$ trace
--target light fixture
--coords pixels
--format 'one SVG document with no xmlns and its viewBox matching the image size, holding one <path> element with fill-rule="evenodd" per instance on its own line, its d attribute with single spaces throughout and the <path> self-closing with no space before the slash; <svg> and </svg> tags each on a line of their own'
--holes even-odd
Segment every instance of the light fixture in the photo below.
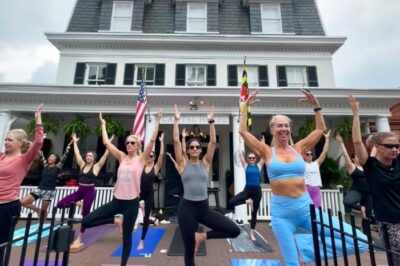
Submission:
<svg viewBox="0 0 400 266">
<path fill-rule="evenodd" d="M 203 100 L 199 100 L 198 97 L 196 97 L 192 99 L 188 102 L 189 108 L 191 111 L 195 111 L 198 110 L 199 107 L 204 104 L 204 101 Z"/>
<path fill-rule="evenodd" d="M 200 128 L 196 123 L 195 125 L 194 125 L 190 128 L 189 135 L 190 138 L 197 138 L 201 140 L 206 139 L 207 137 L 207 133 L 203 133 Z"/>
</svg>

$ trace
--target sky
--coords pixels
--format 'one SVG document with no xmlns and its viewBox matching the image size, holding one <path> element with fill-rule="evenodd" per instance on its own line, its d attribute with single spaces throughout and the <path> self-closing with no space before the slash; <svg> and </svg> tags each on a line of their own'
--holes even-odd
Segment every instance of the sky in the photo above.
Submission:
<svg viewBox="0 0 400 266">
<path fill-rule="evenodd" d="M 314 0 L 317 2 L 326 34 L 332 37 L 348 37 L 345 43 L 333 56 L 333 64 L 336 83 L 337 87 L 352 88 L 400 88 L 400 0 Z M 35 83 L 55 83 L 59 54 L 58 50 L 46 39 L 44 32 L 65 32 L 76 0 L 1 0 L 0 5 L 0 82 Z"/>
</svg>

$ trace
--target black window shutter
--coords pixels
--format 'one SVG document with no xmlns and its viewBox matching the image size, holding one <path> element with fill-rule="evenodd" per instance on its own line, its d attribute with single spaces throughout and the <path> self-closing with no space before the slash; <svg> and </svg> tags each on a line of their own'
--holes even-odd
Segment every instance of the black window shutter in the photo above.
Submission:
<svg viewBox="0 0 400 266">
<path fill-rule="evenodd" d="M 307 72 L 308 86 L 311 87 L 318 87 L 318 82 L 317 71 L 315 66 L 310 66 L 308 67 L 307 68 Z"/>
<path fill-rule="evenodd" d="M 278 86 L 281 87 L 287 87 L 287 83 L 286 70 L 285 66 L 277 66 L 278 80 Z"/>
<path fill-rule="evenodd" d="M 106 77 L 105 84 L 114 85 L 115 83 L 116 70 L 117 64 L 113 63 L 114 64 L 107 64 L 106 71 Z"/>
<path fill-rule="evenodd" d="M 76 66 L 74 81 L 74 84 L 84 84 L 84 79 L 85 73 L 86 63 L 77 63 Z"/>
<path fill-rule="evenodd" d="M 235 65 L 228 65 L 228 86 L 238 86 L 238 79 L 237 66 Z"/>
<path fill-rule="evenodd" d="M 134 74 L 135 66 L 134 64 L 125 64 L 125 69 L 124 76 L 123 85 L 133 85 L 134 78 Z"/>
<path fill-rule="evenodd" d="M 185 76 L 186 74 L 186 66 L 183 64 L 177 64 L 176 67 L 176 80 L 175 85 L 178 86 L 185 86 L 186 80 Z"/>
<path fill-rule="evenodd" d="M 259 66 L 258 68 L 259 86 L 262 87 L 267 87 L 269 86 L 268 73 L 268 66 Z"/>
<path fill-rule="evenodd" d="M 155 69 L 155 85 L 166 85 L 164 84 L 165 76 L 165 64 L 156 64 Z"/>
<path fill-rule="evenodd" d="M 207 68 L 207 86 L 216 86 L 216 65 L 208 65 Z"/>
</svg>

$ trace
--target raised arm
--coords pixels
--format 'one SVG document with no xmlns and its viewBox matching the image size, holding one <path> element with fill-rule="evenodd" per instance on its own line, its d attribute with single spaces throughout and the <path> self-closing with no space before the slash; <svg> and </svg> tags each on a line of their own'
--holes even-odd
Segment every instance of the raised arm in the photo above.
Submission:
<svg viewBox="0 0 400 266">
<path fill-rule="evenodd" d="M 106 161 L 109 154 L 109 150 L 107 148 L 103 155 L 100 159 L 94 166 L 93 172 L 97 177 L 98 175 L 98 174 L 104 165 Z M 113 140 L 115 136 L 113 135 L 110 139 L 111 142 Z"/>
<path fill-rule="evenodd" d="M 242 145 L 242 141 L 243 141 L 241 136 L 239 136 L 239 148 L 238 152 L 239 154 L 239 158 L 243 168 L 246 169 L 247 165 L 246 161 L 243 154 Z"/>
<path fill-rule="evenodd" d="M 176 169 L 177 171 L 178 169 L 178 165 L 174 158 L 172 157 L 171 153 L 167 152 L 166 155 L 170 158 L 174 165 Z"/>
<path fill-rule="evenodd" d="M 160 143 L 160 149 L 158 158 L 154 168 L 155 174 L 158 174 L 161 168 L 163 160 L 164 154 L 164 132 L 160 135 L 159 139 Z"/>
<path fill-rule="evenodd" d="M 304 95 L 305 96 L 298 101 L 303 102 L 304 102 L 314 106 L 315 118 L 316 129 L 311 132 L 308 136 L 296 143 L 296 149 L 300 149 L 300 151 L 309 150 L 313 148 L 318 142 L 326 130 L 325 122 L 322 114 L 322 110 L 318 101 L 316 97 L 307 89 L 301 89 L 301 91 Z"/>
<path fill-rule="evenodd" d="M 143 167 L 144 166 L 148 157 L 152 150 L 156 140 L 158 134 L 159 126 L 162 116 L 162 111 L 160 110 L 157 114 L 155 124 L 150 140 L 145 147 L 141 157 L 141 162 Z"/>
<path fill-rule="evenodd" d="M 41 162 L 44 167 L 48 167 L 48 164 L 46 159 L 43 153 L 43 151 L 39 151 L 39 157 Z"/>
<path fill-rule="evenodd" d="M 73 140 L 71 140 L 68 144 L 64 153 L 61 158 L 59 162 L 56 166 L 57 167 L 61 169 L 62 169 L 62 168 L 67 157 L 69 153 L 71 146 L 71 145 L 73 142 Z"/>
<path fill-rule="evenodd" d="M 239 133 L 242 137 L 245 143 L 249 148 L 252 151 L 259 155 L 264 161 L 268 161 L 269 158 L 271 153 L 271 149 L 270 148 L 267 144 L 263 143 L 254 136 L 248 131 L 247 122 L 248 119 L 247 114 L 247 105 L 248 105 L 252 102 L 252 98 L 256 99 L 255 98 L 258 92 L 258 89 L 256 92 L 252 94 L 246 102 L 241 102 L 240 105 L 240 109 L 241 115 L 240 120 Z"/>
<path fill-rule="evenodd" d="M 265 163 L 263 159 L 261 157 L 259 161 L 257 164 L 260 171 L 262 171 L 264 164 Z M 265 144 L 265 138 L 263 134 L 261 137 L 261 140 L 260 141 Z"/>
<path fill-rule="evenodd" d="M 71 136 L 71 137 L 73 141 L 73 146 L 74 150 L 75 158 L 80 170 L 85 166 L 85 162 L 82 158 L 78 147 L 77 143 L 79 140 L 79 138 L 77 138 L 76 133 L 73 133 Z"/>
<path fill-rule="evenodd" d="M 344 165 L 348 173 L 350 174 L 354 171 L 356 166 L 354 164 L 351 160 L 350 156 L 349 156 L 346 148 L 343 142 L 343 140 L 341 136 L 339 135 L 337 135 L 336 138 L 339 143 L 340 147 L 341 147 L 342 153 L 345 163 L 345 165 Z"/>
<path fill-rule="evenodd" d="M 216 134 L 214 122 L 215 122 L 214 117 L 215 108 L 216 107 L 212 106 L 211 110 L 207 115 L 209 126 L 210 138 L 208 146 L 207 151 L 203 158 L 203 162 L 204 162 L 207 168 L 208 168 L 211 162 L 215 152 L 216 144 L 217 140 L 216 139 Z"/>
<path fill-rule="evenodd" d="M 36 159 L 41 148 L 43 143 L 43 137 L 44 135 L 42 122 L 41 115 L 44 104 L 39 104 L 36 110 L 35 115 L 35 139 L 28 149 L 23 155 L 25 159 L 29 162 L 31 162 Z"/>
<path fill-rule="evenodd" d="M 183 128 L 182 131 L 182 140 L 181 144 L 182 148 L 182 153 L 186 161 L 187 159 L 188 161 L 188 158 L 186 150 L 186 139 L 188 135 L 188 134 L 185 128 Z"/>
<path fill-rule="evenodd" d="M 361 131 L 360 127 L 359 110 L 359 102 L 357 102 L 355 97 L 350 94 L 349 93 L 348 99 L 349 97 L 349 104 L 352 110 L 353 115 L 352 136 L 354 146 L 356 155 L 357 156 L 359 160 L 361 165 L 364 165 L 368 158 L 368 154 L 366 149 L 362 141 Z"/>
<path fill-rule="evenodd" d="M 176 163 L 176 168 L 179 174 L 181 174 L 185 165 L 185 159 L 183 155 L 181 143 L 179 139 L 179 127 L 178 122 L 179 124 L 180 114 L 177 106 L 175 103 L 174 108 L 174 118 L 173 135 L 173 139 L 175 155 Z"/>
<path fill-rule="evenodd" d="M 324 133 L 325 141 L 324 146 L 322 151 L 320 155 L 317 160 L 319 166 L 323 163 L 326 158 L 329 147 L 330 137 L 330 130 L 328 130 L 328 131 L 325 135 Z"/>
<path fill-rule="evenodd" d="M 106 121 L 103 119 L 102 114 L 103 113 L 99 113 L 99 118 L 101 126 L 102 132 L 102 137 L 103 143 L 110 154 L 114 157 L 120 162 L 126 155 L 124 152 L 120 151 L 117 147 L 113 145 L 108 136 L 108 134 L 106 128 Z"/>
</svg>

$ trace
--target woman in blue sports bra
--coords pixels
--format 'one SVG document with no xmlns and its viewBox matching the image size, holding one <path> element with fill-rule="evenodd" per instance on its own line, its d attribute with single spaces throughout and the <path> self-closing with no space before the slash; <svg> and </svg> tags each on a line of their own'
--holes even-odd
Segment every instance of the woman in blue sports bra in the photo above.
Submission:
<svg viewBox="0 0 400 266">
<path fill-rule="evenodd" d="M 239 132 L 248 147 L 265 161 L 271 186 L 272 193 L 271 204 L 272 229 L 283 257 L 285 265 L 301 265 L 309 262 L 313 260 L 312 242 L 305 245 L 299 243 L 299 238 L 295 236 L 296 229 L 300 227 L 311 231 L 311 223 L 309 206 L 312 202 L 306 188 L 304 179 L 305 163 L 301 156 L 302 152 L 310 149 L 315 146 L 322 136 L 326 128 L 325 124 L 318 101 L 312 93 L 306 89 L 300 89 L 305 96 L 298 101 L 314 105 L 316 128 L 308 136 L 294 144 L 291 137 L 290 119 L 284 115 L 276 115 L 272 117 L 269 125 L 271 134 L 273 138 L 270 146 L 260 141 L 248 131 L 246 123 L 247 119 L 246 105 L 253 103 L 258 92 L 257 91 L 240 104 L 241 118 Z M 346 243 L 348 248 L 353 242 L 350 238 Z M 310 255 L 310 252 L 312 256 L 307 257 L 305 254 Z M 303 254 L 301 249 L 306 249 Z"/>
</svg>

